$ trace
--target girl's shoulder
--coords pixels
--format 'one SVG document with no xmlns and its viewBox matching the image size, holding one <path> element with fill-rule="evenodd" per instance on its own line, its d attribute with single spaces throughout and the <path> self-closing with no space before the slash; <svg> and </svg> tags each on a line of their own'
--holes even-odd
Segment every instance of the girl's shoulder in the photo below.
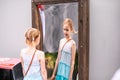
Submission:
<svg viewBox="0 0 120 80">
<path fill-rule="evenodd" d="M 76 46 L 76 42 L 72 39 L 70 42 L 71 46 Z"/>
<path fill-rule="evenodd" d="M 62 41 L 66 38 L 62 38 L 62 39 L 59 40 Z"/>
<path fill-rule="evenodd" d="M 71 43 L 74 44 L 76 44 L 76 42 L 72 39 L 71 38 Z"/>
<path fill-rule="evenodd" d="M 65 42 L 65 38 L 63 38 L 59 40 L 61 41 L 59 42 Z"/>
<path fill-rule="evenodd" d="M 40 50 L 37 50 L 36 52 L 38 59 L 40 59 L 44 58 L 44 52 Z"/>
<path fill-rule="evenodd" d="M 64 43 L 66 40 L 67 39 L 63 38 L 60 40 L 60 43 Z M 73 44 L 77 44 L 76 43 L 72 38 L 69 42 Z"/>
<path fill-rule="evenodd" d="M 35 52 L 39 55 L 44 55 L 44 51 L 38 50 Z"/>
<path fill-rule="evenodd" d="M 26 53 L 27 49 L 28 48 L 23 48 L 22 50 L 21 48 L 20 55 L 21 57 Z"/>
<path fill-rule="evenodd" d="M 27 50 L 27 48 L 24 48 L 20 50 L 22 51 L 20 52 L 25 53 Z"/>
</svg>

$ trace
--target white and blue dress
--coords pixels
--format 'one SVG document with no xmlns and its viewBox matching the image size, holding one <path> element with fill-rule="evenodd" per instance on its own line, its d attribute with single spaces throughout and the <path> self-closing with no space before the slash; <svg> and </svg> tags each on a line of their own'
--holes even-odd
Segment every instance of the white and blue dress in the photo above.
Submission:
<svg viewBox="0 0 120 80">
<path fill-rule="evenodd" d="M 71 57 L 71 51 L 72 53 L 71 49 L 73 42 L 73 40 L 69 40 L 71 41 L 67 42 L 61 52 L 61 57 L 58 65 L 58 69 L 57 73 L 56 78 L 55 80 L 68 80 L 69 78 L 70 71 Z"/>
<path fill-rule="evenodd" d="M 33 60 L 33 61 L 27 74 L 24 78 L 23 80 L 43 80 L 42 77 L 40 68 L 41 68 L 40 64 L 37 57 L 37 56 L 36 52 Z M 27 70 L 30 63 L 31 59 L 33 55 L 29 55 L 29 54 L 24 53 L 22 54 L 24 62 L 23 66 L 26 73 L 26 69 Z"/>
</svg>

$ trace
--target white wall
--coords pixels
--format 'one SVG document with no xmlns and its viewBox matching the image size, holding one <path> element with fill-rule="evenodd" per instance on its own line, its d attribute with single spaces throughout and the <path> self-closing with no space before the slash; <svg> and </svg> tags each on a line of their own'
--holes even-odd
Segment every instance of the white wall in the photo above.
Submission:
<svg viewBox="0 0 120 80">
<path fill-rule="evenodd" d="M 24 38 L 24 33 L 28 27 L 31 27 L 31 0 L 0 0 L 0 57 L 19 57 L 20 52 L 21 48 L 25 47 Z"/>
<path fill-rule="evenodd" d="M 90 71 L 89 80 L 110 80 L 112 77 L 114 73 L 120 66 L 120 0 L 90 0 Z"/>
</svg>

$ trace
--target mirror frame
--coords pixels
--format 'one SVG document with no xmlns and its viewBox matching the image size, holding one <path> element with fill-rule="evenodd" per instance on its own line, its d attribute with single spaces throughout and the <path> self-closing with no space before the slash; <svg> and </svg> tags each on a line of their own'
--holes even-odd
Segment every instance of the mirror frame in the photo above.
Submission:
<svg viewBox="0 0 120 80">
<path fill-rule="evenodd" d="M 37 6 L 39 4 L 54 4 L 65 3 L 78 2 L 78 73 L 79 75 L 78 80 L 89 80 L 89 0 L 33 0 L 31 1 L 32 9 L 32 27 L 37 28 L 37 29 L 42 30 L 42 29 L 41 24 L 42 26 L 40 17 L 39 13 L 39 9 L 38 11 Z M 43 41 L 41 37 L 41 42 L 39 46 L 37 46 L 39 47 L 37 48 L 42 50 L 43 48 L 42 49 L 43 45 Z M 42 31 L 41 30 L 41 34 L 42 34 Z"/>
</svg>

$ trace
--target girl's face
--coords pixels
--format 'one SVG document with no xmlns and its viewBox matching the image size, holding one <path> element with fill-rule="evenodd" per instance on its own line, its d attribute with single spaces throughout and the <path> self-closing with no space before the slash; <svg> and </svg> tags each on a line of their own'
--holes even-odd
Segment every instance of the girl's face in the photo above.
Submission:
<svg viewBox="0 0 120 80">
<path fill-rule="evenodd" d="M 70 37 L 71 30 L 68 24 L 64 24 L 63 27 L 63 32 L 65 37 L 68 38 Z"/>
</svg>

